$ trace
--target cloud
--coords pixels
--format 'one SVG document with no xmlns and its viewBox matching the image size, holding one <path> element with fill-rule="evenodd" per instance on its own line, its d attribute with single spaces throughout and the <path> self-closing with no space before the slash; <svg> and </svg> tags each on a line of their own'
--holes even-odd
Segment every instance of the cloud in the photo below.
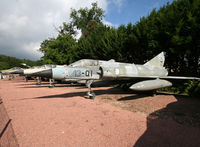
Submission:
<svg viewBox="0 0 200 147">
<path fill-rule="evenodd" d="M 114 26 L 111 22 L 104 20 L 103 19 L 103 24 L 104 24 L 108 26 Z"/>
<path fill-rule="evenodd" d="M 115 24 L 112 23 L 104 19 L 103 21 L 103 25 L 104 24 L 111 27 L 118 28 L 119 25 Z"/>
<path fill-rule="evenodd" d="M 112 0 L 112 4 L 113 3 L 120 8 L 122 5 L 124 1 L 125 0 Z"/>
<path fill-rule="evenodd" d="M 46 39 L 50 37 L 55 37 L 57 34 L 55 27 L 59 27 L 64 21 L 69 23 L 69 15 L 71 11 L 71 8 L 77 9 L 87 7 L 91 8 L 91 3 L 97 0 L 75 0 L 71 1 L 67 0 L 8 0 L 1 0 L 0 3 L 0 54 L 3 54 L 13 56 L 20 58 L 26 58 L 30 59 L 35 60 L 39 59 L 42 55 L 38 50 L 41 42 Z M 99 7 L 103 8 L 106 12 L 108 4 L 107 0 L 102 0 L 98 2 Z"/>
<path fill-rule="evenodd" d="M 121 11 L 121 9 L 125 1 L 128 1 L 126 0 L 108 0 L 108 5 L 112 6 L 112 5 L 116 6 L 117 10 L 116 10 L 119 14 Z"/>
</svg>

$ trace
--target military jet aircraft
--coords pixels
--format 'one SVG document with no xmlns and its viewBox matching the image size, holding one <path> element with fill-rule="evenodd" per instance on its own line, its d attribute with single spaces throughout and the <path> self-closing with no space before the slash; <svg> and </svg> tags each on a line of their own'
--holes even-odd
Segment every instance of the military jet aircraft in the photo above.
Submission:
<svg viewBox="0 0 200 147">
<path fill-rule="evenodd" d="M 49 88 L 50 87 L 54 87 L 54 80 L 43 72 L 41 71 L 47 71 L 45 70 L 51 69 L 57 67 L 65 67 L 65 65 L 41 65 L 43 66 L 38 66 L 32 67 L 28 69 L 23 70 L 23 75 L 25 75 L 25 77 L 36 77 L 37 83 L 35 84 L 40 85 L 41 83 L 41 77 L 44 77 L 49 78 L 50 84 Z M 41 72 L 44 74 L 39 74 L 39 75 L 36 73 Z"/>
<path fill-rule="evenodd" d="M 42 74 L 44 73 L 49 76 L 56 79 L 71 79 L 84 80 L 86 81 L 86 85 L 88 88 L 88 93 L 87 93 L 89 97 L 94 98 L 95 96 L 91 89 L 91 84 L 96 80 L 122 80 L 143 79 L 147 79 L 136 83 L 129 87 L 131 89 L 137 91 L 150 91 L 158 89 L 172 86 L 171 82 L 164 79 L 189 79 L 200 80 L 200 78 L 194 77 L 184 77 L 172 76 L 168 76 L 168 72 L 166 68 L 164 66 L 165 58 L 165 54 L 166 53 L 162 52 L 149 61 L 142 65 L 138 65 L 133 63 L 127 63 L 115 62 L 114 60 L 106 61 L 101 60 L 83 59 L 76 62 L 66 67 L 62 67 L 54 68 L 40 72 L 38 72 L 38 74 Z"/>
<path fill-rule="evenodd" d="M 4 70 L 1 70 L 1 74 L 4 75 L 8 75 L 10 81 L 13 77 L 14 79 L 14 74 L 17 74 L 15 72 L 19 70 L 21 70 L 21 68 L 19 67 L 14 67 L 12 68 Z"/>
<path fill-rule="evenodd" d="M 21 68 L 16 70 L 11 73 L 14 74 L 18 74 L 22 76 L 25 76 L 25 81 L 27 82 L 29 77 L 33 77 L 35 75 L 32 75 L 33 73 L 38 72 L 44 70 L 50 69 L 56 67 L 56 65 L 50 65 L 36 66 L 31 67 L 26 65 L 27 64 L 22 64 L 25 66 L 30 68 L 23 69 Z M 40 84 L 40 77 L 35 78 L 37 79 L 37 83 Z"/>
<path fill-rule="evenodd" d="M 74 79 L 72 78 L 64 78 L 57 76 L 52 76 L 52 70 L 45 70 L 45 69 L 38 72 L 34 72 L 30 74 L 33 76 L 40 77 L 53 78 L 55 80 L 61 80 L 65 82 L 74 83 L 86 84 L 86 80 L 83 80 L 75 78 Z M 107 62 L 108 61 L 99 60 L 98 59 L 99 64 L 98 62 L 97 64 L 97 60 L 83 59 L 84 60 L 80 60 L 69 65 L 68 67 L 95 67 L 99 65 L 100 62 L 102 64 L 106 64 Z M 58 70 L 62 69 L 65 70 L 67 67 L 67 65 L 62 65 L 64 66 L 59 65 L 55 66 L 60 68 L 55 69 Z M 110 62 L 114 62 L 114 60 L 112 59 L 110 60 L 109 61 Z"/>
<path fill-rule="evenodd" d="M 21 65 L 25 67 L 25 68 L 18 67 L 14 67 L 10 69 L 1 71 L 4 73 L 11 74 L 17 74 L 22 75 L 25 73 L 23 71 L 28 68 L 32 68 L 24 63 L 20 63 Z"/>
</svg>

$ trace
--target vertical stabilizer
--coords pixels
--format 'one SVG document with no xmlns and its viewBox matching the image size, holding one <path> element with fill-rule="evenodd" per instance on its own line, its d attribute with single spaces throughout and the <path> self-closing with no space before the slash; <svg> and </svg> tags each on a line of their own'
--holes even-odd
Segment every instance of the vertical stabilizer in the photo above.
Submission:
<svg viewBox="0 0 200 147">
<path fill-rule="evenodd" d="M 150 66 L 163 67 L 165 60 L 165 52 L 162 52 L 156 56 L 152 59 L 144 64 L 144 66 Z"/>
</svg>

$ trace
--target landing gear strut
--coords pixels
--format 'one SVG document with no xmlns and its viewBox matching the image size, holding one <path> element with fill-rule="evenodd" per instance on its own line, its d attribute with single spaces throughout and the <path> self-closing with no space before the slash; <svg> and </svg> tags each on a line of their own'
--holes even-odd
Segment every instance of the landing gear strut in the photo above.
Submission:
<svg viewBox="0 0 200 147">
<path fill-rule="evenodd" d="M 25 82 L 28 82 L 28 77 L 26 75 L 24 78 Z"/>
<path fill-rule="evenodd" d="M 153 94 L 151 96 L 153 97 L 157 95 L 157 91 L 155 90 L 153 90 L 151 94 Z"/>
<path fill-rule="evenodd" d="M 49 79 L 49 84 L 50 82 L 49 88 L 54 88 L 55 87 L 54 80 L 55 79 Z"/>
<path fill-rule="evenodd" d="M 93 82 L 93 80 L 87 80 L 86 83 L 87 88 L 88 86 L 88 90 L 87 95 L 88 95 L 90 99 L 94 99 L 96 97 L 95 93 L 91 90 L 91 85 Z"/>
<path fill-rule="evenodd" d="M 36 77 L 37 82 L 36 85 L 41 85 L 41 82 L 40 77 Z"/>
<path fill-rule="evenodd" d="M 8 79 L 11 80 L 12 79 L 12 75 L 9 74 L 9 75 Z"/>
</svg>

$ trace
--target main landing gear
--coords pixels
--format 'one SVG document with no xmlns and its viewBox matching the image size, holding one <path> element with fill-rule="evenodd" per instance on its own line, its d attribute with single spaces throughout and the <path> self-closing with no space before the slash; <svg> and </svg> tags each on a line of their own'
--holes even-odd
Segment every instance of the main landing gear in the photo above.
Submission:
<svg viewBox="0 0 200 147">
<path fill-rule="evenodd" d="M 88 86 L 88 90 L 87 95 L 88 95 L 90 99 L 94 99 L 96 97 L 95 93 L 91 90 L 91 85 L 93 82 L 93 80 L 87 80 L 86 83 L 87 88 Z"/>
<path fill-rule="evenodd" d="M 41 81 L 40 77 L 36 77 L 36 82 L 37 80 L 36 85 L 41 85 Z"/>
<path fill-rule="evenodd" d="M 25 74 L 24 81 L 27 82 L 28 82 L 28 78 Z"/>
<path fill-rule="evenodd" d="M 55 87 L 54 80 L 55 79 L 49 79 L 49 84 L 50 82 L 49 88 L 54 88 Z"/>
</svg>

